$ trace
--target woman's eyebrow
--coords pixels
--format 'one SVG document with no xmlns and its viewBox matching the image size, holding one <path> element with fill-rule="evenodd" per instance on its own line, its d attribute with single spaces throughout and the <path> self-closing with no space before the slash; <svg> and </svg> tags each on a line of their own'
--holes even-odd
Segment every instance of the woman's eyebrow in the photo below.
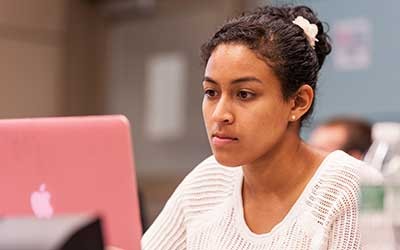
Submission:
<svg viewBox="0 0 400 250">
<path fill-rule="evenodd" d="M 242 77 L 235 79 L 231 81 L 231 84 L 236 84 L 246 82 L 255 82 L 262 83 L 262 81 L 255 77 L 254 77 L 248 76 L 250 77 Z M 211 83 L 218 84 L 218 82 L 210 77 L 206 76 L 203 78 L 203 82 L 206 81 Z"/>
<path fill-rule="evenodd" d="M 204 81 L 216 84 L 218 84 L 218 82 L 214 80 L 210 77 L 206 76 L 204 76 L 203 81 L 204 83 Z"/>
<path fill-rule="evenodd" d="M 243 77 L 236 79 L 235 79 L 232 81 L 230 82 L 233 84 L 241 83 L 246 82 L 253 82 L 262 83 L 262 81 L 255 77 L 250 76 L 248 77 Z"/>
</svg>

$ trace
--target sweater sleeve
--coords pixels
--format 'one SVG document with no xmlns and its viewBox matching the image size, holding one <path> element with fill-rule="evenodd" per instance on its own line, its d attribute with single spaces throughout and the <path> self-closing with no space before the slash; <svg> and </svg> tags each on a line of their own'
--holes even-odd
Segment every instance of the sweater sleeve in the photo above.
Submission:
<svg viewBox="0 0 400 250">
<path fill-rule="evenodd" d="M 342 200 L 340 212 L 337 217 L 333 222 L 331 227 L 330 234 L 328 242 L 328 250 L 345 250 L 352 249 L 357 250 L 361 249 L 361 239 L 359 225 L 359 220 L 358 197 L 357 192 L 355 192 Z"/>
<path fill-rule="evenodd" d="M 141 242 L 142 246 L 142 250 L 182 250 L 186 249 L 186 229 L 184 223 L 184 216 L 182 207 L 180 205 L 179 200 L 180 192 L 178 187 L 177 189 L 168 201 L 162 211 L 154 222 L 144 235 Z"/>
</svg>

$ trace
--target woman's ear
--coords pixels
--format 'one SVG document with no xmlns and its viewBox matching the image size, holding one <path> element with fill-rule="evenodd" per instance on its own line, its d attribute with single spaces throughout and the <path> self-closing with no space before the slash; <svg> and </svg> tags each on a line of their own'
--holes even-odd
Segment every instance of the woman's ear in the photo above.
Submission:
<svg viewBox="0 0 400 250">
<path fill-rule="evenodd" d="M 301 119 L 302 116 L 309 110 L 312 105 L 314 98 L 314 91 L 310 85 L 306 84 L 304 84 L 299 88 L 295 94 L 291 97 L 292 107 L 291 111 L 289 115 L 289 121 L 293 122 Z"/>
</svg>

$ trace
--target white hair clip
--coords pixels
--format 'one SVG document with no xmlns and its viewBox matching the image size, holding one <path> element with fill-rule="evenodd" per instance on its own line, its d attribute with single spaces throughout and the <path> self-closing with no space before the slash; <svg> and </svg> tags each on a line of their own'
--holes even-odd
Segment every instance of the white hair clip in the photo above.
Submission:
<svg viewBox="0 0 400 250">
<path fill-rule="evenodd" d="M 318 42 L 318 40 L 316 37 L 318 33 L 318 28 L 316 24 L 311 24 L 308 20 L 301 16 L 297 16 L 295 20 L 292 22 L 302 28 L 310 44 L 314 49 L 315 45 L 315 42 Z"/>
</svg>

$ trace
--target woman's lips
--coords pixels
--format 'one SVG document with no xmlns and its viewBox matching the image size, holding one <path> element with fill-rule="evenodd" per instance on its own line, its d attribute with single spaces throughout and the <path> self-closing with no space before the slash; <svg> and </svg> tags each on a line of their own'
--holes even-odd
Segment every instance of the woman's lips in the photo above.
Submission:
<svg viewBox="0 0 400 250">
<path fill-rule="evenodd" d="M 222 146 L 234 143 L 238 141 L 238 139 L 233 137 L 223 136 L 213 135 L 212 138 L 212 144 L 216 146 Z"/>
</svg>

